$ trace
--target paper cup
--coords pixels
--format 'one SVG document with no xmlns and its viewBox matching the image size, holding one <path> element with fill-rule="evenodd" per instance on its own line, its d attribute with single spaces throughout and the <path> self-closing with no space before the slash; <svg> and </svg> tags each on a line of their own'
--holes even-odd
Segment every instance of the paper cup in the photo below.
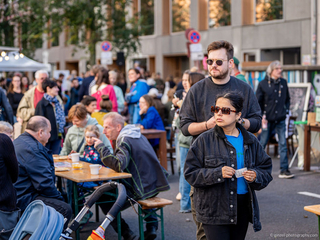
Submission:
<svg viewBox="0 0 320 240">
<path fill-rule="evenodd" d="M 75 163 L 79 162 L 79 160 L 80 154 L 78 153 L 72 153 L 71 156 L 72 162 Z"/>
<path fill-rule="evenodd" d="M 103 167 L 101 165 L 97 164 L 90 164 L 89 167 L 90 165 L 90 169 L 91 175 L 98 175 L 99 174 L 99 170 Z"/>
</svg>

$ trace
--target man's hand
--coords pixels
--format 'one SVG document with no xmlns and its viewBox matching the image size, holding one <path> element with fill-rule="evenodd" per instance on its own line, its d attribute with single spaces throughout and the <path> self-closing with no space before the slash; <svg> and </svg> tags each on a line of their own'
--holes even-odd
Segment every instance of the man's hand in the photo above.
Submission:
<svg viewBox="0 0 320 240">
<path fill-rule="evenodd" d="M 231 167 L 227 166 L 223 166 L 225 167 L 222 167 L 222 174 L 223 178 L 232 178 L 232 177 L 235 173 L 236 170 Z"/>
<path fill-rule="evenodd" d="M 210 118 L 207 122 L 207 128 L 210 129 L 214 128 L 216 124 L 215 117 L 214 116 Z"/>
<path fill-rule="evenodd" d="M 176 97 L 177 98 L 173 98 L 172 101 L 172 102 L 176 107 L 177 105 L 177 103 L 180 99 Z"/>
<path fill-rule="evenodd" d="M 94 142 L 94 147 L 97 148 L 97 146 L 101 143 L 103 142 L 99 139 L 97 138 L 92 137 L 94 138 L 92 138 Z"/>
</svg>

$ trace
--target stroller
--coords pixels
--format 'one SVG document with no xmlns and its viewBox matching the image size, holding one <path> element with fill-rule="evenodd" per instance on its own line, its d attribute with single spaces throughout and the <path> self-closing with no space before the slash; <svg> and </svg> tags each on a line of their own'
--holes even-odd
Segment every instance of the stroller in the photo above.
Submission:
<svg viewBox="0 0 320 240">
<path fill-rule="evenodd" d="M 26 239 L 33 240 L 63 240 L 72 239 L 70 236 L 72 232 L 78 229 L 80 220 L 84 217 L 87 212 L 97 200 L 101 197 L 103 193 L 118 188 L 118 196 L 112 208 L 111 208 L 102 224 L 95 230 L 93 230 L 91 236 L 89 236 L 88 240 L 104 240 L 104 234 L 105 230 L 114 219 L 120 211 L 127 199 L 126 190 L 122 184 L 115 182 L 109 182 L 102 185 L 94 191 L 79 213 L 71 222 L 68 228 L 63 231 L 63 226 L 66 219 L 63 219 L 63 216 L 51 207 L 47 206 L 40 200 L 33 201 L 27 208 L 18 223 L 9 240 L 22 240 Z"/>
</svg>

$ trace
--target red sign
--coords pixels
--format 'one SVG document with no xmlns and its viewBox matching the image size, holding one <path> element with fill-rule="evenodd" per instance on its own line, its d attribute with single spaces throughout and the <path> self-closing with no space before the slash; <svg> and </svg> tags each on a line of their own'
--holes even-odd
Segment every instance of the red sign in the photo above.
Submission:
<svg viewBox="0 0 320 240">
<path fill-rule="evenodd" d="M 200 42 L 201 38 L 201 36 L 199 32 L 195 30 L 193 30 L 189 32 L 188 37 L 189 41 L 193 44 L 196 44 Z"/>
<path fill-rule="evenodd" d="M 105 52 L 111 51 L 112 47 L 112 44 L 108 41 L 104 41 L 101 43 L 101 47 L 102 51 L 107 51 Z"/>
</svg>

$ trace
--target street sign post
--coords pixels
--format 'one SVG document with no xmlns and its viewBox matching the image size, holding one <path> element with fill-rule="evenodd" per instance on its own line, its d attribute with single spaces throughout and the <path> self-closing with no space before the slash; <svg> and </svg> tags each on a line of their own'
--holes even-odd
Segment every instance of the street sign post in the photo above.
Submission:
<svg viewBox="0 0 320 240">
<path fill-rule="evenodd" d="M 108 41 L 104 41 L 101 43 L 101 47 L 102 51 L 106 52 L 111 51 L 112 47 L 112 44 Z"/>
<path fill-rule="evenodd" d="M 112 53 L 113 52 L 109 52 L 109 51 L 107 52 L 101 52 L 101 64 L 104 65 L 111 65 L 113 64 Z"/>
<path fill-rule="evenodd" d="M 195 30 L 191 30 L 188 35 L 188 40 L 189 40 L 191 44 L 195 44 L 200 43 L 201 37 L 200 33 L 199 32 Z"/>
</svg>

